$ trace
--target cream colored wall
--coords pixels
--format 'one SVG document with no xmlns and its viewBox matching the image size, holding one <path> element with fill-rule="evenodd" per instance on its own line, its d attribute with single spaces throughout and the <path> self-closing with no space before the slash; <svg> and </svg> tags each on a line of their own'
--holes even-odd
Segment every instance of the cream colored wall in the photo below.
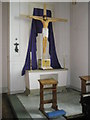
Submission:
<svg viewBox="0 0 90 120">
<path fill-rule="evenodd" d="M 2 82 L 3 92 L 7 92 L 8 80 L 8 79 L 7 75 L 8 77 L 7 72 L 7 68 L 8 70 L 7 66 L 8 62 L 7 63 L 8 50 L 7 46 L 8 48 L 8 43 L 9 39 L 8 41 L 9 37 L 9 21 L 8 16 L 9 12 L 8 7 L 9 9 L 9 4 L 8 3 L 4 3 L 3 1 L 2 6 L 2 47 L 3 45 L 2 50 L 2 60 L 3 58 L 2 65 Z"/>
<path fill-rule="evenodd" d="M 27 49 L 28 45 L 30 32 L 31 28 L 31 24 L 32 20 L 27 19 L 23 19 L 18 15 L 23 14 L 32 15 L 33 11 L 34 6 L 35 7 L 39 8 L 43 8 L 43 3 L 19 3 L 21 4 L 17 3 L 10 3 L 10 91 L 11 93 L 18 92 L 23 92 L 25 88 L 25 76 L 21 76 L 21 72 L 24 65 L 25 60 L 26 56 Z M 18 40 L 16 41 L 19 43 L 19 51 L 17 54 L 14 49 L 15 49 L 14 43 L 16 42 L 15 39 L 17 38 Z M 52 8 L 52 5 L 48 4 L 47 3 L 48 8 Z"/>
<path fill-rule="evenodd" d="M 60 62 L 63 67 L 63 57 L 65 54 L 66 63 L 66 67 L 69 68 L 68 78 L 68 82 L 67 85 L 70 85 L 75 87 L 76 88 L 80 89 L 80 81 L 78 77 L 81 75 L 88 74 L 88 69 L 87 71 L 88 65 L 88 23 L 88 12 L 87 3 L 77 4 L 76 5 L 71 7 L 71 13 L 70 12 L 70 4 L 68 3 L 54 3 L 54 9 L 53 7 L 54 12 L 53 13 L 55 17 L 63 17 L 68 19 L 68 23 L 55 23 L 53 24 L 54 26 L 55 42 L 57 54 Z M 10 37 L 10 88 L 11 92 L 14 91 L 23 91 L 25 87 L 24 78 L 25 77 L 21 77 L 21 71 L 25 60 L 26 50 L 28 44 L 30 28 L 31 20 L 20 20 L 17 18 L 19 15 L 19 10 L 21 13 L 30 14 L 32 13 L 32 9 L 30 12 L 30 6 L 34 7 L 42 7 L 42 5 L 38 4 L 36 6 L 35 2 L 32 6 L 32 4 L 25 3 L 20 5 L 20 9 L 19 8 L 19 5 L 16 3 L 12 3 L 12 6 L 10 6 L 10 25 L 11 23 L 10 30 L 11 28 Z M 7 70 L 4 68 L 7 68 L 7 64 L 5 59 L 5 66 L 3 61 L 3 72 L 5 69 L 5 73 L 3 73 L 3 77 L 4 79 L 3 83 L 3 87 L 7 88 Z M 7 51 L 6 53 L 7 48 L 6 44 L 7 42 L 7 33 L 5 33 L 6 36 L 3 35 L 4 40 L 6 40 L 5 43 L 3 43 L 6 47 L 4 48 L 3 49 L 3 58 L 6 59 L 7 59 Z M 19 53 L 18 54 L 14 52 L 14 45 L 16 36 L 18 38 L 18 42 L 20 43 L 19 49 Z M 70 79 L 70 73 L 71 75 L 71 82 Z M 6 29 L 4 28 L 3 27 L 4 30 L 3 31 Z M 5 53 L 6 56 L 4 56 Z M 12 11 L 13 8 L 13 13 Z M 5 19 L 4 22 L 6 21 Z M 71 19 L 71 24 L 70 22 Z M 71 25 L 71 30 L 70 28 Z M 71 66 L 71 71 L 70 69 Z M 0 48 L 1 50 L 1 46 Z"/>
<path fill-rule="evenodd" d="M 78 3 L 75 5 L 71 5 L 71 22 L 70 26 L 71 28 L 70 35 L 71 33 L 70 44 L 70 48 L 71 46 L 70 52 L 71 56 L 70 57 L 71 65 L 70 63 L 71 69 L 71 79 L 70 83 L 72 87 L 80 90 L 81 86 L 81 82 L 80 81 L 79 76 L 86 75 L 88 75 L 88 3 Z"/>
<path fill-rule="evenodd" d="M 0 93 L 2 93 L 2 5 L 0 1 Z"/>
<path fill-rule="evenodd" d="M 0 1 L 0 119 L 2 119 L 2 94 L 1 96 L 2 90 L 2 5 Z"/>
<path fill-rule="evenodd" d="M 56 48 L 58 58 L 60 63 L 63 68 L 64 66 L 64 59 L 65 61 L 65 67 L 68 68 L 68 77 L 67 86 L 71 85 L 70 84 L 70 3 L 66 2 L 65 3 L 63 2 L 61 3 L 56 3 L 55 6 L 55 14 L 54 12 L 56 19 L 57 17 L 62 18 L 64 18 L 68 20 L 69 21 L 65 23 L 63 22 L 58 22 L 54 23 L 55 28 L 54 31 L 55 38 Z"/>
<path fill-rule="evenodd" d="M 20 19 L 19 16 L 21 14 L 27 14 L 32 15 L 33 9 L 34 7 L 43 8 L 43 3 L 19 3 L 21 4 L 15 3 L 10 3 L 10 91 L 11 93 L 18 92 L 23 92 L 25 88 L 25 80 L 24 76 L 21 76 L 21 73 L 25 60 L 27 49 L 29 38 L 29 36 L 31 28 L 31 20 L 27 19 Z M 51 9 L 52 13 L 53 11 L 53 17 L 56 14 L 55 18 L 56 17 L 64 17 L 69 18 L 70 11 L 68 9 L 69 6 L 66 3 L 64 7 L 64 5 L 60 3 L 59 4 L 59 5 L 61 4 L 61 6 L 59 6 L 58 5 L 58 3 L 51 3 L 47 3 L 47 9 Z M 14 43 L 16 42 L 15 39 L 15 38 L 19 39 L 16 41 L 19 42 L 19 52 L 17 53 L 15 53 L 15 48 Z M 57 12 L 57 8 L 55 13 L 55 7 L 59 7 L 61 7 L 60 12 L 62 15 L 63 16 L 58 16 Z M 66 26 L 63 26 L 63 23 L 60 23 L 61 27 L 62 25 L 63 32 L 64 30 L 66 34 L 66 30 L 64 29 L 70 30 L 67 27 L 68 26 L 66 24 Z M 61 44 L 63 44 L 63 42 L 66 42 L 62 40 L 66 40 L 67 35 L 66 37 L 65 35 L 64 39 L 61 34 L 60 41 L 61 39 Z M 56 37 L 57 35 L 56 31 L 57 32 L 59 32 L 59 27 L 58 30 L 55 30 L 54 28 L 54 33 L 56 33 Z M 56 46 L 56 48 L 59 47 L 58 49 L 59 51 L 60 46 L 57 46 L 58 44 L 57 42 Z M 59 43 L 59 39 L 54 39 L 57 40 L 54 42 L 58 41 Z M 66 47 L 68 46 L 64 46 L 63 51 Z M 58 56 L 59 58 L 60 53 L 60 51 Z M 67 14 L 66 16 L 66 12 L 68 10 Z M 54 27 L 56 24 L 55 22 Z M 57 4 L 57 6 L 55 5 Z M 66 27 L 66 28 L 63 28 L 65 27 Z"/>
<path fill-rule="evenodd" d="M 90 61 L 90 34 L 88 34 L 88 61 Z M 88 73 L 90 76 L 90 62 L 88 62 Z M 90 33 L 90 22 L 88 22 L 88 33 Z M 90 1 L 88 4 L 88 13 L 90 13 Z M 88 21 L 90 21 L 90 14 L 88 14 Z"/>
</svg>

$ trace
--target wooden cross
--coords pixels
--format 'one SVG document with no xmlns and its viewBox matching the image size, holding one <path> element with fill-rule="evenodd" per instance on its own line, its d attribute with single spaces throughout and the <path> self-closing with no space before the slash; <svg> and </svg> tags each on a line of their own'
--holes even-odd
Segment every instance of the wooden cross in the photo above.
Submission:
<svg viewBox="0 0 90 120">
<path fill-rule="evenodd" d="M 46 51 L 47 42 L 48 36 L 48 26 L 49 22 L 57 22 L 55 21 L 63 22 L 67 22 L 67 19 L 59 18 L 53 18 L 47 17 L 46 12 L 46 4 L 44 4 L 44 12 L 43 16 L 37 16 L 23 15 L 19 15 L 26 18 L 28 18 L 38 20 L 40 20 L 42 22 L 43 26 L 43 32 L 42 30 L 43 34 L 43 59 L 44 59 Z"/>
</svg>

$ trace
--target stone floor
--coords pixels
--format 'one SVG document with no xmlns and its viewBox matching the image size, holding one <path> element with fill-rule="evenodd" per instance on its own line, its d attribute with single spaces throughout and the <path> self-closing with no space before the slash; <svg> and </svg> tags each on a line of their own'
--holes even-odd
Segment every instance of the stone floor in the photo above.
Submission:
<svg viewBox="0 0 90 120">
<path fill-rule="evenodd" d="M 39 93 L 34 93 L 28 96 L 27 97 L 24 93 L 22 94 L 11 95 L 3 94 L 2 97 L 2 113 L 3 119 L 1 120 L 13 119 L 17 119 L 17 118 L 21 120 L 21 116 L 23 119 L 23 115 L 26 120 L 28 118 L 24 115 L 28 115 L 29 119 L 30 120 L 32 120 L 32 118 L 37 120 L 36 116 L 37 118 L 38 116 L 38 120 L 44 120 L 44 118 L 45 116 L 38 110 L 39 106 Z M 71 113 L 75 114 L 77 115 L 72 115 L 68 117 L 67 116 L 67 120 L 85 120 L 85 119 L 82 115 L 76 114 L 76 113 L 80 113 L 81 111 L 81 107 L 79 103 L 80 95 L 80 93 L 76 91 L 68 89 L 67 92 L 59 93 L 57 93 L 58 97 L 58 103 L 59 109 L 63 108 L 67 113 L 68 116 L 70 112 Z M 50 94 L 45 94 L 46 99 L 47 98 L 50 97 Z M 58 120 L 66 120 L 62 117 L 59 117 Z M 49 105 L 50 106 L 46 106 L 44 107 L 48 110 L 51 110 L 46 108 L 50 107 L 51 106 Z M 73 111 L 75 111 L 75 113 L 72 112 Z M 16 118 L 16 114 L 18 114 L 17 116 Z M 79 109 L 79 110 L 76 109 L 80 108 Z M 68 110 L 67 108 L 68 106 Z M 26 112 L 27 110 L 27 114 Z M 55 120 L 57 120 L 56 118 Z M 15 112 L 12 112 L 13 111 Z"/>
<path fill-rule="evenodd" d="M 57 98 L 58 108 L 61 109 L 65 110 L 66 112 L 66 116 L 70 116 L 80 114 L 82 113 L 82 109 L 81 105 L 79 101 L 80 101 L 80 92 L 70 89 L 67 89 L 67 91 L 57 93 Z M 32 93 L 34 94 L 29 94 L 31 95 L 27 96 L 24 94 L 18 94 L 17 96 L 21 102 L 24 106 L 25 108 L 28 112 L 32 118 L 45 118 L 45 116 L 39 111 L 40 97 L 39 93 Z M 51 104 L 47 104 L 46 106 L 45 104 L 45 110 L 46 112 L 51 111 Z M 52 94 L 48 93 L 49 94 L 45 93 L 44 97 L 45 95 L 44 99 L 47 99 L 52 97 Z"/>
</svg>

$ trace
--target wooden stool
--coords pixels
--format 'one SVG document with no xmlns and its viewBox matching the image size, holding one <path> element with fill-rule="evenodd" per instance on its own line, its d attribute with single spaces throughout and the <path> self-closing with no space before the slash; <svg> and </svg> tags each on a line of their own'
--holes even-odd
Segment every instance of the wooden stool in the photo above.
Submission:
<svg viewBox="0 0 90 120">
<path fill-rule="evenodd" d="M 57 102 L 57 82 L 58 84 L 57 80 L 51 79 L 41 79 L 39 80 L 38 80 L 40 84 L 40 106 L 39 110 L 43 112 L 44 113 L 45 113 L 44 110 L 44 104 L 52 103 L 52 108 L 56 110 L 58 109 Z M 46 90 L 52 90 L 52 99 L 46 100 L 44 100 L 44 91 Z M 51 85 L 53 86 L 45 87 L 43 86 L 46 85 Z"/>
</svg>

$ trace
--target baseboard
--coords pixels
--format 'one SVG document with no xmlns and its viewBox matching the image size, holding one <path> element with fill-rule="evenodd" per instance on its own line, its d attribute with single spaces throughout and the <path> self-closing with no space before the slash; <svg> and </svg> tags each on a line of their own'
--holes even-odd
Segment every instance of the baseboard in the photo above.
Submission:
<svg viewBox="0 0 90 120">
<path fill-rule="evenodd" d="M 0 88 L 0 93 L 8 93 L 8 88 L 7 87 L 4 87 Z M 20 90 L 18 91 L 10 91 L 9 94 L 15 94 L 20 93 L 24 93 L 24 90 Z"/>
<path fill-rule="evenodd" d="M 2 93 L 7 93 L 8 92 L 8 88 L 6 87 L 2 87 Z"/>
<path fill-rule="evenodd" d="M 8 88 L 7 87 L 3 87 L 1 88 L 0 86 L 0 94 L 4 93 L 8 93 Z M 24 90 L 21 90 L 17 91 L 10 91 L 9 95 L 10 94 L 12 94 L 23 93 L 24 91 Z"/>
<path fill-rule="evenodd" d="M 57 92 L 66 92 L 67 90 L 66 91 L 66 86 L 58 86 L 57 88 Z"/>
<path fill-rule="evenodd" d="M 40 93 L 40 89 L 34 89 L 30 90 L 30 95 L 39 95 Z M 66 92 L 66 86 L 58 86 L 57 88 L 57 92 Z M 17 91 L 10 91 L 9 95 L 10 94 L 16 94 L 21 93 L 25 93 L 25 90 L 21 90 Z M 4 87 L 3 89 L 3 93 L 4 93 L 8 92 Z"/>
<path fill-rule="evenodd" d="M 78 88 L 74 86 L 70 86 L 72 85 L 68 86 L 58 86 L 57 88 L 57 92 L 66 92 L 66 88 L 70 88 L 78 91 L 81 91 L 80 88 Z M 40 90 L 38 89 L 32 89 L 34 90 L 30 90 L 30 95 L 37 94 L 39 94 Z M 8 93 L 8 88 L 6 87 L 2 87 L 4 88 L 0 88 L 0 93 Z M 21 90 L 17 91 L 10 91 L 10 94 L 13 94 L 24 93 L 25 90 Z"/>
<path fill-rule="evenodd" d="M 77 87 L 71 85 L 67 87 L 73 89 L 80 92 L 81 92 L 81 89 Z"/>
<path fill-rule="evenodd" d="M 10 91 L 9 95 L 10 94 L 13 94 L 24 93 L 24 90 L 19 90 L 17 91 Z"/>
</svg>

